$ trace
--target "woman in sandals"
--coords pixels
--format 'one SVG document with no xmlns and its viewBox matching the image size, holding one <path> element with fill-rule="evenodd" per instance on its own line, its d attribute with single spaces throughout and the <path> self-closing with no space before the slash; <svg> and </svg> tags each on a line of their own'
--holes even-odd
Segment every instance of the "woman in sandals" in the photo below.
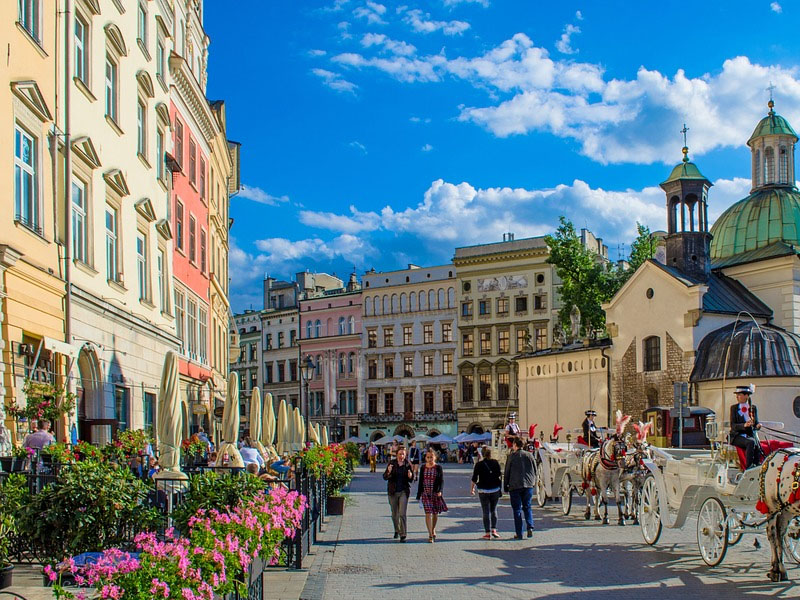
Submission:
<svg viewBox="0 0 800 600">
<path fill-rule="evenodd" d="M 419 483 L 416 499 L 420 501 L 425 513 L 426 525 L 429 535 L 429 542 L 433 543 L 436 538 L 436 527 L 439 514 L 448 510 L 442 494 L 443 486 L 443 468 L 436 463 L 436 453 L 432 448 L 428 448 L 425 454 L 425 462 L 420 469 L 418 476 Z"/>
<path fill-rule="evenodd" d="M 483 521 L 485 532 L 481 539 L 501 538 L 497 531 L 497 504 L 502 494 L 501 487 L 502 480 L 501 471 L 498 461 L 491 458 L 491 448 L 485 445 L 482 452 L 483 459 L 476 464 L 473 470 L 471 490 L 473 496 L 477 488 L 483 514 Z"/>
</svg>

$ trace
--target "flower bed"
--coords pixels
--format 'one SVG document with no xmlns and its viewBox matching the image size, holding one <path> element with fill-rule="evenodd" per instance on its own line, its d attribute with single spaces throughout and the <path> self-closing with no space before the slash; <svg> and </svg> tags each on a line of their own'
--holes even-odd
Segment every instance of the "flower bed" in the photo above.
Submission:
<svg viewBox="0 0 800 600">
<path fill-rule="evenodd" d="M 346 447 L 338 444 L 332 444 L 328 446 L 315 446 L 301 453 L 301 459 L 304 467 L 316 477 L 325 476 L 326 482 L 327 496 L 335 496 L 352 481 L 352 462 Z"/>
</svg>

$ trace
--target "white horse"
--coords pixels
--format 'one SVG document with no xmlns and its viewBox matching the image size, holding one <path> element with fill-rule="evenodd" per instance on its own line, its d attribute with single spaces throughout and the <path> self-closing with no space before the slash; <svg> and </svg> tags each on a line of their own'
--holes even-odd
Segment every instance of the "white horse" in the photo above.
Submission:
<svg viewBox="0 0 800 600">
<path fill-rule="evenodd" d="M 629 446 L 633 449 L 627 453 L 624 462 L 624 467 L 620 477 L 621 486 L 623 491 L 623 497 L 625 508 L 624 513 L 625 519 L 632 519 L 634 525 L 638 524 L 638 506 L 640 501 L 641 489 L 648 472 L 642 461 L 650 458 L 649 445 L 647 441 L 647 436 L 652 425 L 649 421 L 647 424 L 640 422 L 632 424 L 637 436 L 632 440 L 627 440 Z"/>
<path fill-rule="evenodd" d="M 800 448 L 776 450 L 763 462 L 760 473 L 760 497 L 755 509 L 769 516 L 766 528 L 772 551 L 771 569 L 767 574 L 768 578 L 774 582 L 789 580 L 783 563 L 784 543 L 787 531 L 792 520 L 800 515 Z"/>
<path fill-rule="evenodd" d="M 599 507 L 601 500 L 604 504 L 604 511 L 603 524 L 608 524 L 608 502 L 606 497 L 607 491 L 610 487 L 614 495 L 618 510 L 618 525 L 624 525 L 623 513 L 620 490 L 620 478 L 624 464 L 627 448 L 622 438 L 625 427 L 630 420 L 630 416 L 623 417 L 621 411 L 617 411 L 616 418 L 616 432 L 602 443 L 599 450 L 587 453 L 583 456 L 582 465 L 583 486 L 586 491 L 587 505 L 585 516 L 586 521 L 591 517 L 591 508 L 594 503 L 595 520 L 600 520 Z"/>
</svg>

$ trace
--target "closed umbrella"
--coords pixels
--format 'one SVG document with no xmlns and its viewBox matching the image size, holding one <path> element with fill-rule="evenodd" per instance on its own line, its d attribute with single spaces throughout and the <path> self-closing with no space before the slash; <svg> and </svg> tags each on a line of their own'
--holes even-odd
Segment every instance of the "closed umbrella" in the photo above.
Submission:
<svg viewBox="0 0 800 600">
<path fill-rule="evenodd" d="M 276 433 L 277 437 L 276 442 L 277 450 L 280 455 L 289 451 L 287 438 L 289 433 L 288 431 L 287 412 L 286 402 L 283 398 L 279 404 L 277 422 L 277 429 Z"/>
<path fill-rule="evenodd" d="M 236 373 L 231 373 L 228 378 L 227 395 L 223 410 L 222 433 L 222 442 L 218 451 L 218 456 L 216 466 L 227 466 L 235 468 L 243 468 L 244 464 L 236 444 L 238 437 L 240 420 L 239 405 L 239 381 Z M 228 464 L 224 465 L 226 454 L 228 458 Z"/>
<path fill-rule="evenodd" d="M 322 446 L 329 446 L 328 430 L 327 426 L 322 426 L 320 442 Z"/>
<path fill-rule="evenodd" d="M 165 358 L 158 398 L 158 415 L 157 419 L 159 458 L 161 469 L 154 477 L 158 479 L 189 479 L 180 469 L 180 447 L 183 424 L 182 420 L 183 416 L 178 397 L 178 360 L 176 354 L 172 351 L 167 351 Z"/>
<path fill-rule="evenodd" d="M 305 437 L 303 427 L 303 420 L 299 408 L 295 407 L 293 411 L 294 431 L 294 437 L 293 441 L 295 446 L 295 451 L 301 450 L 304 445 L 304 439 Z"/>
<path fill-rule="evenodd" d="M 274 458 L 275 454 L 274 444 L 276 425 L 272 394 L 266 393 L 264 400 L 262 415 L 262 420 L 261 443 L 268 456 Z"/>
<path fill-rule="evenodd" d="M 265 460 L 267 459 L 267 453 L 261 441 L 262 433 L 262 406 L 260 389 L 257 386 L 252 389 L 250 405 L 250 438 L 253 445 Z"/>
</svg>

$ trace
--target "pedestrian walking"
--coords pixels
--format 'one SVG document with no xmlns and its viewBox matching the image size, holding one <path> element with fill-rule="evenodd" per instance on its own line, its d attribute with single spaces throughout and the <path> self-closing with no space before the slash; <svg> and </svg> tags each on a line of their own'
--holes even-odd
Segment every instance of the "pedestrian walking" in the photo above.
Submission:
<svg viewBox="0 0 800 600">
<path fill-rule="evenodd" d="M 397 457 L 390 461 L 382 477 L 387 481 L 387 492 L 390 505 L 394 529 L 394 539 L 400 538 L 400 542 L 405 542 L 407 534 L 407 505 L 410 492 L 410 482 L 413 477 L 413 469 L 407 458 L 407 449 L 402 445 L 397 448 Z"/>
<path fill-rule="evenodd" d="M 416 480 L 418 476 L 419 467 L 421 460 L 422 452 L 420 448 L 418 448 L 415 441 L 410 442 L 409 455 L 409 459 L 412 465 L 413 470 L 414 474 L 414 480 Z"/>
<path fill-rule="evenodd" d="M 501 538 L 497 530 L 497 506 L 502 494 L 501 484 L 502 478 L 499 462 L 491 457 L 491 447 L 485 446 L 482 449 L 482 458 L 475 466 L 473 470 L 471 489 L 472 496 L 477 490 L 482 510 L 485 533 L 481 539 Z"/>
<path fill-rule="evenodd" d="M 518 435 L 511 438 L 512 450 L 506 460 L 504 476 L 504 488 L 509 494 L 514 520 L 516 534 L 514 539 L 522 539 L 522 533 L 523 517 L 527 527 L 527 537 L 532 537 L 534 526 L 531 504 L 535 482 L 535 472 L 536 468 L 533 454 L 522 449 L 524 444 L 523 440 Z"/>
<path fill-rule="evenodd" d="M 379 452 L 378 447 L 372 442 L 371 442 L 367 452 L 368 452 L 368 455 L 370 467 L 370 472 L 372 473 L 376 472 L 376 465 Z"/>
<path fill-rule="evenodd" d="M 443 497 L 443 469 L 436 461 L 436 452 L 432 449 L 428 449 L 425 455 L 425 462 L 420 469 L 417 494 L 416 498 L 420 502 L 425 513 L 426 525 L 429 535 L 429 543 L 435 542 L 436 536 L 436 527 L 438 519 L 438 515 L 448 510 L 447 506 Z"/>
</svg>

